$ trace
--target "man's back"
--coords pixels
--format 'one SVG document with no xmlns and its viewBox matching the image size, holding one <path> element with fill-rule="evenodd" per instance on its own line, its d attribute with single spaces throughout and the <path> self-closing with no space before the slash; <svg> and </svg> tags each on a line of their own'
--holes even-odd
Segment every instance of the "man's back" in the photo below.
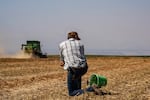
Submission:
<svg viewBox="0 0 150 100">
<path fill-rule="evenodd" d="M 83 62 L 86 62 L 86 59 L 84 53 L 84 45 L 79 41 L 81 40 L 77 40 L 73 38 L 71 38 L 65 41 L 60 44 L 61 58 L 62 59 L 65 61 L 65 66 L 68 67 L 68 66 L 77 67 L 81 66 L 82 61 Z"/>
</svg>

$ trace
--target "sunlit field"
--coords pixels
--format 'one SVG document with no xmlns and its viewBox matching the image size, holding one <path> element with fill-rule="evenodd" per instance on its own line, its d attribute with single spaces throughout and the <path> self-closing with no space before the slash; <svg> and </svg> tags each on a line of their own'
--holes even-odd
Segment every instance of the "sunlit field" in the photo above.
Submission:
<svg viewBox="0 0 150 100">
<path fill-rule="evenodd" d="M 4 58 L 0 58 L 0 100 L 150 100 L 150 57 L 112 57 L 106 56 L 108 57 L 102 56 L 104 57 L 98 56 L 87 56 L 88 63 L 89 67 L 88 72 L 83 76 L 82 81 L 82 87 L 84 90 L 87 86 L 87 82 L 86 82 L 93 73 L 94 73 L 105 76 L 108 80 L 108 83 L 105 87 L 99 88 L 106 94 L 102 95 L 96 95 L 95 93 L 91 92 L 87 92 L 79 96 L 70 97 L 68 94 L 66 80 L 66 76 L 67 72 L 61 67 L 59 65 L 59 57 L 57 56 L 50 56 L 49 58 L 39 59 L 38 58 L 32 59 L 26 59 Z"/>
</svg>

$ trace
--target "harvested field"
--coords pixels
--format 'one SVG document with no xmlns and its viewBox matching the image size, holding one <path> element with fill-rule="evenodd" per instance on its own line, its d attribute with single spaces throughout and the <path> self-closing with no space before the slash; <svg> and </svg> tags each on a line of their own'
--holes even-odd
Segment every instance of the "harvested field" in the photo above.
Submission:
<svg viewBox="0 0 150 100">
<path fill-rule="evenodd" d="M 67 92 L 66 75 L 66 71 L 64 71 L 62 67 L 59 66 L 59 58 L 57 57 L 52 57 L 45 59 L 22 59 L 4 58 L 0 58 L 0 100 L 150 100 L 150 57 L 106 57 L 88 56 L 87 58 L 89 66 L 89 69 L 86 75 L 84 75 L 82 81 L 83 79 L 82 86 L 84 88 L 86 88 L 86 82 L 89 78 L 92 73 L 95 73 L 106 76 L 108 80 L 108 83 L 106 87 L 102 87 L 101 90 L 107 94 L 101 95 L 97 95 L 93 93 L 86 93 L 82 95 L 73 97 L 69 97 Z"/>
</svg>

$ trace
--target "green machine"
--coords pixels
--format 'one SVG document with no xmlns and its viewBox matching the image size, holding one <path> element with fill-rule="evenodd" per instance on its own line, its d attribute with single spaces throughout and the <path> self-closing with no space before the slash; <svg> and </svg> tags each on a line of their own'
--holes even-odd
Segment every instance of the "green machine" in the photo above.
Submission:
<svg viewBox="0 0 150 100">
<path fill-rule="evenodd" d="M 28 55 L 32 55 L 32 57 L 46 58 L 47 58 L 47 55 L 42 53 L 41 48 L 40 41 L 30 40 L 32 41 L 28 40 L 27 39 L 26 44 L 22 44 L 22 45 L 21 49 L 25 52 L 24 53 L 30 54 Z"/>
</svg>

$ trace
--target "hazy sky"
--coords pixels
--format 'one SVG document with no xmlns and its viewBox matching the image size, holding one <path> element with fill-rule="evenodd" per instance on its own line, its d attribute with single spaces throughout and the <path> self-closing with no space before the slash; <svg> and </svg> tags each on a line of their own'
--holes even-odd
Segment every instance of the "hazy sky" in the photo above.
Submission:
<svg viewBox="0 0 150 100">
<path fill-rule="evenodd" d="M 26 40 L 37 40 L 41 41 L 42 47 L 43 52 L 47 52 L 49 54 L 58 54 L 58 47 L 59 43 L 67 38 L 67 33 L 71 31 L 77 31 L 80 37 L 85 45 L 85 50 L 87 54 L 93 53 L 94 54 L 107 51 L 116 51 L 120 50 L 126 53 L 129 51 L 147 51 L 150 56 L 150 0 L 0 0 L 0 49 L 8 53 L 14 53 L 20 50 L 21 44 L 26 42 Z"/>
</svg>

